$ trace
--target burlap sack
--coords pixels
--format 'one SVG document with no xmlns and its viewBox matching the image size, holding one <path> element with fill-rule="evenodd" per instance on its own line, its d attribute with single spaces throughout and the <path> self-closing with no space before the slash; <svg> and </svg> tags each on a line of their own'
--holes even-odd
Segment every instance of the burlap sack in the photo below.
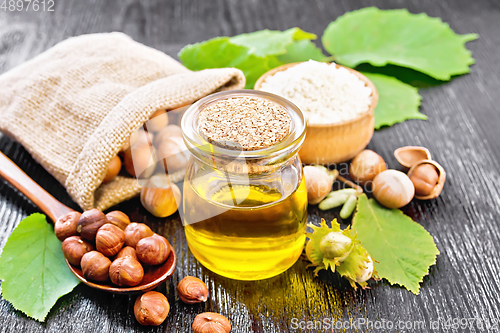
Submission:
<svg viewBox="0 0 500 333">
<path fill-rule="evenodd" d="M 0 129 L 8 135 L 19 141 L 35 159 L 39 163 L 65 187 L 73 200 L 85 210 L 93 208 L 106 209 L 138 194 L 141 190 L 137 179 L 119 176 L 114 181 L 100 186 L 111 158 L 117 154 L 131 133 L 142 125 L 158 109 L 173 109 L 193 102 L 213 92 L 244 87 L 245 81 L 243 73 L 236 69 L 213 69 L 196 72 L 191 72 L 166 54 L 138 43 L 120 33 L 107 33 L 87 35 L 71 38 L 58 44 L 40 55 L 0 76 Z"/>
</svg>

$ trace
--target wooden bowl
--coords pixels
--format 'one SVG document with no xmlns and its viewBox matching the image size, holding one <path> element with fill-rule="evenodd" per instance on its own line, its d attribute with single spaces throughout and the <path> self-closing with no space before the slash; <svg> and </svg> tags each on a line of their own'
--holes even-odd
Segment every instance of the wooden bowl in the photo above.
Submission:
<svg viewBox="0 0 500 333">
<path fill-rule="evenodd" d="M 372 138 L 374 131 L 374 110 L 378 101 L 378 93 L 373 83 L 358 71 L 336 64 L 331 63 L 338 68 L 343 67 L 355 75 L 367 85 L 372 91 L 372 102 L 367 112 L 349 120 L 333 124 L 328 124 L 308 123 L 306 137 L 302 148 L 299 153 L 302 162 L 309 164 L 331 164 L 349 161 L 365 148 Z M 278 72 L 283 71 L 300 63 L 291 63 L 273 69 L 267 72 L 260 77 L 254 86 L 255 90 L 261 90 L 261 86 L 267 77 L 271 76 Z"/>
<path fill-rule="evenodd" d="M 83 283 L 93 288 L 108 292 L 119 294 L 134 294 L 149 291 L 155 288 L 160 284 L 166 281 L 173 273 L 176 267 L 176 255 L 172 246 L 171 251 L 169 256 L 163 264 L 154 266 L 143 265 L 144 271 L 144 275 L 143 279 L 139 285 L 131 287 L 119 287 L 111 283 L 110 281 L 101 283 L 92 282 L 84 278 L 83 273 L 80 267 L 72 265 L 66 260 L 67 265 L 74 275 Z"/>
</svg>

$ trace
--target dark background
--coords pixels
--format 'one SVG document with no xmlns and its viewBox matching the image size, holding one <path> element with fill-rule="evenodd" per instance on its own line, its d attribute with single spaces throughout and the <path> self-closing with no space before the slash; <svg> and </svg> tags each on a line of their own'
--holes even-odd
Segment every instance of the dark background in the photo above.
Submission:
<svg viewBox="0 0 500 333">
<path fill-rule="evenodd" d="M 369 147 L 381 154 L 392 168 L 399 167 L 393 156 L 394 149 L 406 145 L 421 145 L 429 148 L 435 159 L 445 167 L 448 177 L 442 196 L 432 201 L 412 203 L 404 210 L 431 233 L 441 253 L 422 285 L 419 296 L 384 281 L 369 284 L 372 289 L 355 291 L 333 274 L 322 274 L 316 279 L 302 260 L 279 277 L 257 282 L 237 282 L 217 276 L 201 267 L 188 251 L 178 214 L 168 221 L 150 218 L 136 199 L 122 206 L 135 220 L 145 222 L 167 237 L 176 249 L 179 260 L 173 279 L 158 289 L 166 294 L 171 304 L 171 311 L 165 323 L 157 328 L 143 328 L 135 321 L 132 308 L 135 298 L 101 293 L 80 284 L 72 293 L 61 298 L 49 314 L 45 323 L 36 322 L 17 311 L 5 300 L 0 300 L 0 332 L 133 332 L 140 331 L 163 332 L 190 332 L 190 325 L 196 314 L 206 311 L 220 312 L 231 320 L 234 332 L 291 332 L 291 318 L 351 320 L 366 318 L 373 320 L 424 320 L 428 329 L 431 321 L 477 317 L 481 323 L 492 323 L 500 318 L 499 214 L 500 210 L 499 174 L 500 141 L 498 137 L 500 94 L 500 2 L 493 0 L 348 1 L 304 0 L 192 1 L 182 0 L 160 1 L 71 1 L 55 0 L 54 13 L 0 11 L 0 74 L 71 36 L 96 32 L 123 31 L 138 41 L 174 56 L 184 45 L 222 35 L 232 35 L 266 28 L 282 30 L 296 26 L 321 36 L 328 23 L 346 12 L 372 5 L 385 9 L 407 8 L 414 13 L 424 12 L 431 16 L 440 17 L 458 33 L 479 33 L 480 39 L 467 44 L 476 61 L 471 74 L 459 77 L 448 83 L 440 84 L 424 76 L 417 76 L 424 86 L 437 85 L 421 89 L 422 101 L 421 111 L 429 117 L 428 121 L 409 121 L 376 132 Z M 38 165 L 21 146 L 0 134 L 0 149 L 40 184 L 62 202 L 75 208 L 62 186 Z M 38 210 L 26 199 L 0 179 L 0 242 L 1 247 L 20 220 Z M 207 283 L 212 295 L 206 304 L 188 306 L 179 301 L 174 286 L 185 275 L 197 275 Z M 320 217 L 333 218 L 339 212 L 320 213 L 315 206 L 310 208 L 310 221 L 318 224 Z M 415 82 L 415 73 L 405 71 L 403 78 Z M 478 332 L 480 326 L 474 325 L 467 331 Z"/>
</svg>

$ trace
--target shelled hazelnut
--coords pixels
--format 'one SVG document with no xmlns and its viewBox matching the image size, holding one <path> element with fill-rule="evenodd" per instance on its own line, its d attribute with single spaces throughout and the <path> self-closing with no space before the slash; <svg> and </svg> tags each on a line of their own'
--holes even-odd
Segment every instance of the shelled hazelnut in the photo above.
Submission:
<svg viewBox="0 0 500 333">
<path fill-rule="evenodd" d="M 126 246 L 119 251 L 115 258 L 115 260 L 120 258 L 129 256 L 137 260 L 138 260 L 135 249 L 133 247 L 127 246 Z"/>
<path fill-rule="evenodd" d="M 231 330 L 231 324 L 227 318 L 217 313 L 207 312 L 198 314 L 192 324 L 192 328 L 195 333 L 229 333 Z"/>
<path fill-rule="evenodd" d="M 107 223 L 100 228 L 97 232 L 96 237 L 96 249 L 103 254 L 108 257 L 113 256 L 119 252 L 123 246 L 125 242 L 125 236 L 124 231 L 119 228 L 111 223 Z"/>
<path fill-rule="evenodd" d="M 105 224 L 109 222 L 106 217 L 104 213 L 97 209 L 93 209 L 83 213 L 80 217 L 77 226 L 77 232 L 79 232 L 81 237 L 87 240 L 93 241 L 99 228 Z"/>
<path fill-rule="evenodd" d="M 109 276 L 109 268 L 111 264 L 110 259 L 105 256 L 101 253 L 97 251 L 91 251 L 83 255 L 80 263 L 84 277 L 87 279 L 98 282 L 103 282 L 108 280 Z"/>
<path fill-rule="evenodd" d="M 178 283 L 177 288 L 179 298 L 186 304 L 193 304 L 202 302 L 206 302 L 208 298 L 208 289 L 205 283 L 199 279 L 195 277 L 190 276 L 186 276 Z"/>
<path fill-rule="evenodd" d="M 165 238 L 159 235 L 155 234 L 149 237 L 143 238 L 137 242 L 136 247 L 136 254 L 140 262 L 149 265 L 158 265 L 164 262 L 168 257 L 170 253 L 171 248 L 168 242 Z"/>
<path fill-rule="evenodd" d="M 128 216 L 124 213 L 120 211 L 113 211 L 108 213 L 107 212 L 106 216 L 109 222 L 110 223 L 117 226 L 118 227 L 123 230 L 128 226 L 131 222 Z"/>
<path fill-rule="evenodd" d="M 75 211 L 67 214 L 57 219 L 54 226 L 54 231 L 57 237 L 60 241 L 64 241 L 67 237 L 74 236 L 78 235 L 77 228 L 78 223 L 81 216 L 81 213 Z"/>
<path fill-rule="evenodd" d="M 109 268 L 109 275 L 111 282 L 119 286 L 135 286 L 139 284 L 142 280 L 144 275 L 144 270 L 140 263 L 134 258 L 130 256 L 125 256 L 120 258 L 115 259 L 111 264 Z"/>
<path fill-rule="evenodd" d="M 143 238 L 152 236 L 154 234 L 152 230 L 146 224 L 133 222 L 125 228 L 124 232 L 125 234 L 125 244 L 134 248 L 136 247 L 137 242 Z"/>
<path fill-rule="evenodd" d="M 88 253 L 94 249 L 92 245 L 88 242 L 82 239 L 78 236 L 71 236 L 67 238 L 62 242 L 62 250 L 65 257 L 69 263 L 76 266 L 80 265 L 81 260 L 84 254 Z"/>
<path fill-rule="evenodd" d="M 141 325 L 150 326 L 157 326 L 163 323 L 168 315 L 170 308 L 169 302 L 166 297 L 162 294 L 158 292 L 154 291 L 149 291 L 138 297 L 134 305 L 134 314 L 137 320 Z"/>
</svg>

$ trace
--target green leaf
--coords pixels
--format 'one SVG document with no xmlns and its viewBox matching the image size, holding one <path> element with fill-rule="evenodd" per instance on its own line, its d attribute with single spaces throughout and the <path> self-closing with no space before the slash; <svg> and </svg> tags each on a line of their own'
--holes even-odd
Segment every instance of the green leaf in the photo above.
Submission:
<svg viewBox="0 0 500 333">
<path fill-rule="evenodd" d="M 323 53 L 312 41 L 308 40 L 300 40 L 293 43 L 287 46 L 285 54 L 278 56 L 278 60 L 284 63 L 291 63 L 298 62 L 307 61 L 311 59 L 317 61 L 323 61 L 327 58 Z"/>
<path fill-rule="evenodd" d="M 307 53 L 311 56 L 318 57 L 318 51 L 321 53 L 320 49 L 315 50 L 309 45 L 300 44 L 296 46 L 291 46 L 299 41 L 308 41 L 316 38 L 316 35 L 304 31 L 298 28 L 294 28 L 284 31 L 277 31 L 263 30 L 251 33 L 238 35 L 233 37 L 219 37 L 203 42 L 185 46 L 178 55 L 183 65 L 192 70 L 201 70 L 211 68 L 216 68 L 233 67 L 242 70 L 246 78 L 246 88 L 252 88 L 259 77 L 270 69 L 283 65 L 283 61 L 278 59 L 278 55 L 286 54 L 289 46 L 294 53 L 294 57 L 303 56 Z"/>
<path fill-rule="evenodd" d="M 265 57 L 271 55 L 280 55 L 287 52 L 286 48 L 295 41 L 316 39 L 317 35 L 306 32 L 298 28 L 292 28 L 285 31 L 274 31 L 266 29 L 250 33 L 241 34 L 230 38 L 231 43 L 247 47 L 250 53 L 261 57 Z"/>
<path fill-rule="evenodd" d="M 179 52 L 179 58 L 188 69 L 195 70 L 201 70 L 211 68 L 233 67 L 242 70 L 246 77 L 246 88 L 252 88 L 257 80 L 262 74 L 275 67 L 282 64 L 274 56 L 262 57 L 252 54 L 247 47 L 231 43 L 229 37 L 219 37 L 203 42 L 186 46 Z"/>
<path fill-rule="evenodd" d="M 392 126 L 393 124 L 402 122 L 408 119 L 419 119 L 426 120 L 427 116 L 419 112 L 419 108 L 421 97 L 418 93 L 417 89 L 398 80 L 392 77 L 379 74 L 363 73 L 375 86 L 379 95 L 379 99 L 375 111 L 375 130 L 385 126 Z"/>
<path fill-rule="evenodd" d="M 369 7 L 348 13 L 339 18 L 328 26 L 323 35 L 322 40 L 324 48 L 335 57 L 335 61 L 350 67 L 354 67 L 362 63 L 369 63 L 375 66 L 383 66 L 387 64 L 393 64 L 414 69 L 440 80 L 448 80 L 454 75 L 458 75 L 470 72 L 469 66 L 475 62 L 470 53 L 463 44 L 477 38 L 477 34 L 458 35 L 445 23 L 438 18 L 432 18 L 424 14 L 411 14 L 406 9 L 388 10 L 380 10 L 373 7 Z"/>
<path fill-rule="evenodd" d="M 428 274 L 429 266 L 436 264 L 436 256 L 440 253 L 431 235 L 420 225 L 397 209 L 388 209 L 380 205 L 373 199 L 368 199 L 364 194 L 359 197 L 357 211 L 353 219 L 353 227 L 357 230 L 358 238 L 375 261 L 375 267 L 380 278 L 385 278 L 392 284 L 399 284 L 415 294 L 418 294 L 423 277 Z"/>
<path fill-rule="evenodd" d="M 36 213 L 24 219 L 11 234 L 0 257 L 0 279 L 2 279 L 2 296 L 11 303 L 17 309 L 37 320 L 44 321 L 49 311 L 60 297 L 72 291 L 79 281 L 67 267 L 61 248 L 61 243 L 54 234 L 52 226 L 47 223 L 45 215 Z"/>
</svg>

